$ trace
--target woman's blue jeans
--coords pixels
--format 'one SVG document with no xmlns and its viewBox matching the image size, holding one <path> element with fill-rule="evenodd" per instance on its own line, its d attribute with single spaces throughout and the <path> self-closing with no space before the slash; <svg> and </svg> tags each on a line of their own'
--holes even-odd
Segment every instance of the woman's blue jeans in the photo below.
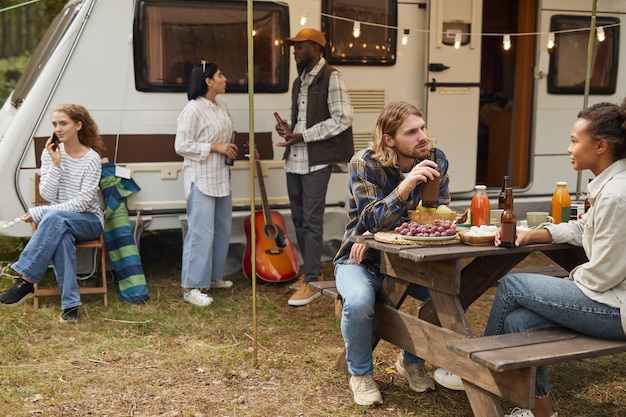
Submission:
<svg viewBox="0 0 626 417">
<path fill-rule="evenodd" d="M 183 246 L 182 269 L 182 277 L 181 282 L 182 288 L 210 288 L 212 280 L 223 280 L 230 241 L 232 224 L 232 195 L 221 197 L 214 197 L 208 196 L 199 191 L 193 183 L 187 199 L 187 216 L 188 228 Z"/>
<path fill-rule="evenodd" d="M 17 262 L 11 266 L 14 270 L 34 283 L 40 283 L 50 263 L 53 263 L 57 283 L 61 296 L 61 305 L 64 310 L 81 305 L 79 290 L 76 275 L 76 253 L 75 242 L 94 240 L 102 233 L 103 227 L 99 218 L 94 214 L 60 210 L 52 210 L 45 213 L 40 223 L 21 254 Z"/>
<path fill-rule="evenodd" d="M 570 280 L 535 274 L 520 273 L 506 275 L 499 284 L 484 333 L 486 336 L 557 327 L 568 328 L 583 334 L 604 339 L 625 340 L 626 338 L 621 323 L 620 310 L 590 299 Z M 535 397 L 542 398 L 547 396 L 550 390 L 546 366 L 540 366 L 537 370 Z"/>
<path fill-rule="evenodd" d="M 376 295 L 381 285 L 384 276 L 375 274 L 367 270 L 363 265 L 351 263 L 345 263 L 335 265 L 336 287 L 342 299 L 343 305 L 341 324 L 341 329 L 345 344 L 346 352 L 346 360 L 350 374 L 355 375 L 365 375 L 373 372 L 372 346 L 373 322 L 375 307 Z M 423 301 L 428 298 L 428 292 L 426 288 L 419 286 L 413 286 L 410 295 Z M 404 358 L 412 363 L 423 364 L 424 360 L 407 351 L 403 351 Z"/>
</svg>

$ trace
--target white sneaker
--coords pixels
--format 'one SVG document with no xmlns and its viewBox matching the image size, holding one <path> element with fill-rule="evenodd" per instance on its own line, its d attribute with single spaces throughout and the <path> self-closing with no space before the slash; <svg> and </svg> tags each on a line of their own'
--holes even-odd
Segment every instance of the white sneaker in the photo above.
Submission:
<svg viewBox="0 0 626 417">
<path fill-rule="evenodd" d="M 203 307 L 209 305 L 214 301 L 211 297 L 203 293 L 197 289 L 193 289 L 188 292 L 183 292 L 183 297 L 184 301 L 194 305 Z"/>
<path fill-rule="evenodd" d="M 419 365 L 408 361 L 404 359 L 402 352 L 401 351 L 395 364 L 398 374 L 402 376 L 408 380 L 409 386 L 413 391 L 420 393 L 432 391 L 435 389 L 434 383 L 427 373 L 424 365 Z"/>
<path fill-rule="evenodd" d="M 511 414 L 507 414 L 503 417 L 535 417 L 531 410 L 518 408 L 517 407 L 512 410 Z M 551 417 L 558 417 L 558 413 L 553 413 Z"/>
<path fill-rule="evenodd" d="M 534 415 L 529 409 L 525 409 L 517 408 L 517 407 L 512 410 L 511 414 L 507 414 L 503 417 L 534 417 Z"/>
<path fill-rule="evenodd" d="M 445 387 L 452 390 L 458 390 L 460 391 L 464 390 L 462 379 L 455 374 L 446 370 L 442 368 L 439 368 L 435 371 L 433 376 L 436 382 Z"/>
<path fill-rule="evenodd" d="M 372 374 L 367 374 L 362 376 L 352 375 L 349 382 L 350 387 L 353 393 L 356 404 L 364 406 L 379 405 L 383 404 L 382 396 Z"/>
<path fill-rule="evenodd" d="M 229 280 L 212 280 L 211 283 L 211 289 L 225 289 L 230 288 L 233 286 L 233 282 Z"/>
</svg>

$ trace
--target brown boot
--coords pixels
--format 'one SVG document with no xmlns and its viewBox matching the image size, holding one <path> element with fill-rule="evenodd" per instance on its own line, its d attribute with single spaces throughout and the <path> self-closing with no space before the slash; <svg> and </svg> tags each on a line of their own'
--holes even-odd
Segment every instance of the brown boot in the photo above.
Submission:
<svg viewBox="0 0 626 417">
<path fill-rule="evenodd" d="M 308 304 L 321 295 L 321 291 L 317 290 L 307 283 L 306 283 L 296 291 L 288 301 L 288 305 L 293 306 L 303 306 Z"/>
<path fill-rule="evenodd" d="M 300 289 L 304 282 L 305 275 L 303 273 L 300 277 L 289 286 L 289 289 L 296 290 Z M 317 281 L 324 281 L 324 278 L 322 274 L 320 274 L 317 279 Z"/>
</svg>

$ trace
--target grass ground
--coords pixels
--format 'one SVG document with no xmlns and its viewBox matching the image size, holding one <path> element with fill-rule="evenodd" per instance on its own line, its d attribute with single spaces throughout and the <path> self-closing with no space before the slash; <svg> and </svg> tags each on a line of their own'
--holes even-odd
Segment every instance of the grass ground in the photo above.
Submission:
<svg viewBox="0 0 626 417">
<path fill-rule="evenodd" d="M 343 348 L 338 319 L 334 317 L 333 300 L 324 296 L 305 307 L 291 308 L 286 302 L 291 293 L 286 284 L 257 286 L 257 345 L 253 343 L 254 332 L 250 281 L 239 272 L 230 276 L 235 284 L 231 289 L 211 291 L 216 301 L 205 310 L 182 302 L 179 282 L 181 246 L 179 233 L 143 234 L 141 252 L 150 292 L 150 301 L 144 305 L 132 305 L 118 301 L 116 285 L 110 287 L 110 306 L 104 307 L 99 296 L 84 296 L 79 323 L 59 323 L 59 298 L 45 298 L 39 311 L 34 311 L 31 302 L 0 310 L 0 416 L 230 416 L 419 416 L 440 417 L 472 415 L 465 394 L 440 388 L 429 394 L 415 394 L 394 370 L 398 349 L 382 341 L 374 352 L 375 374 L 386 404 L 375 408 L 360 407 L 353 403 L 346 376 L 335 370 L 335 363 Z M 555 407 L 561 417 L 591 416 L 613 417 L 626 415 L 626 355 L 621 355 L 558 365 L 551 368 Z M 8 264 L 18 256 L 23 240 L 0 238 L 0 291 L 11 286 Z M 493 294 L 492 290 L 473 305 L 468 313 L 476 332 L 480 334 Z M 530 263 L 547 262 L 542 258 L 532 257 Z M 325 264 L 325 275 L 333 274 L 330 265 Z M 407 303 L 406 310 L 415 310 L 416 303 Z"/>
</svg>

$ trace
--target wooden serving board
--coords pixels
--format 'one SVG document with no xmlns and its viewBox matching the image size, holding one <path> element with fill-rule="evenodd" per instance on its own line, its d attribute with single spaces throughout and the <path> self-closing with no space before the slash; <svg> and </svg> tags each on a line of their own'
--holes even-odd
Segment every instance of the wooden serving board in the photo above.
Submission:
<svg viewBox="0 0 626 417">
<path fill-rule="evenodd" d="M 457 238 L 438 241 L 423 241 L 409 240 L 405 239 L 398 233 L 394 231 L 385 231 L 383 232 L 378 232 L 374 234 L 374 239 L 380 242 L 384 243 L 388 243 L 402 245 L 434 246 L 444 245 L 457 244 L 461 242 L 461 241 L 457 234 Z"/>
</svg>

